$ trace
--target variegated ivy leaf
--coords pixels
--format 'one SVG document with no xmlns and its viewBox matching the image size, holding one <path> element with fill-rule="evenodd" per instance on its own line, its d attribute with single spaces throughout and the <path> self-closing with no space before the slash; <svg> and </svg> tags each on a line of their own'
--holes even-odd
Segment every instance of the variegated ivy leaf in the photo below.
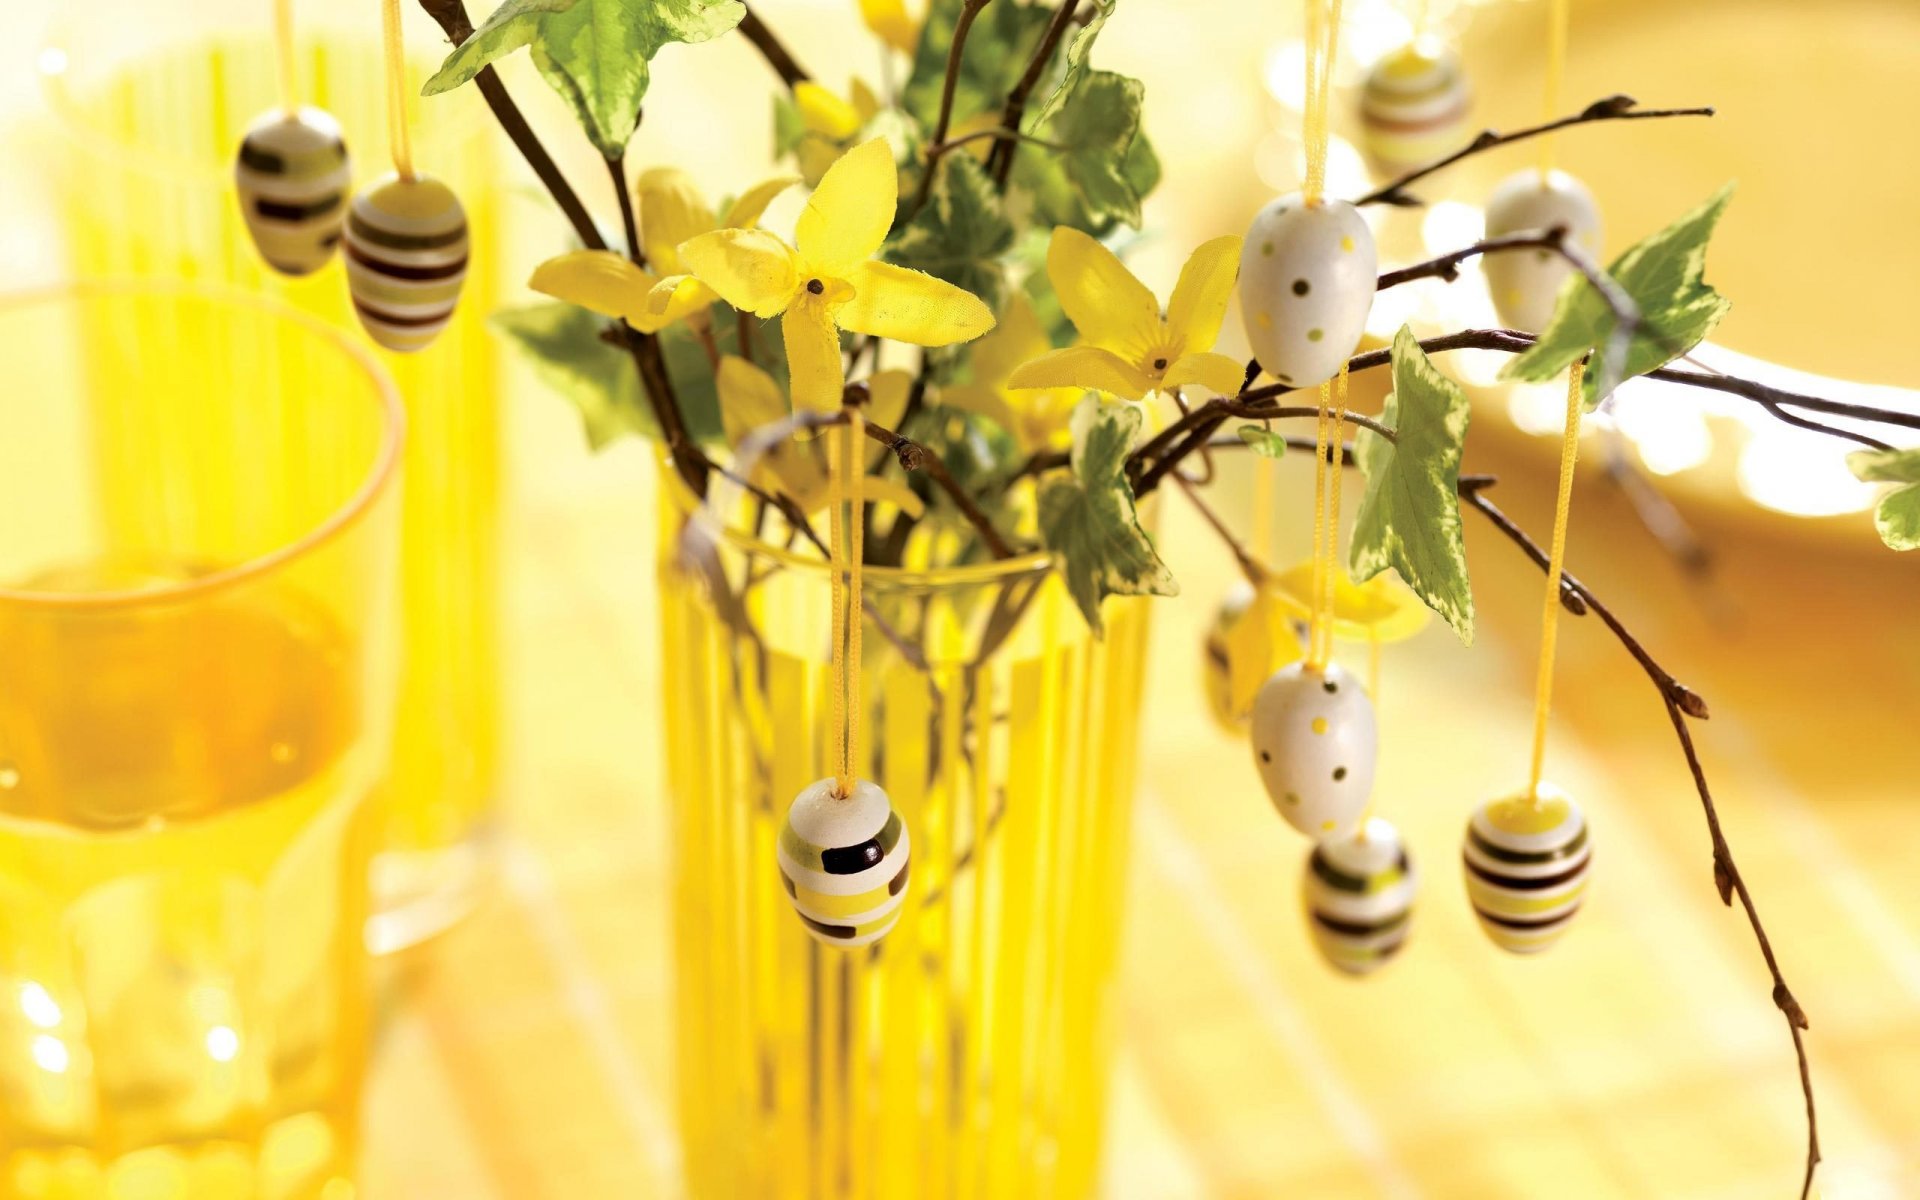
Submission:
<svg viewBox="0 0 1920 1200">
<path fill-rule="evenodd" d="M 1238 436 L 1255 454 L 1268 458 L 1280 458 L 1284 455 L 1288 447 L 1284 436 L 1258 424 L 1246 424 L 1239 427 Z"/>
<path fill-rule="evenodd" d="M 1107 71 L 1087 71 L 1047 122 L 1037 125 L 1035 135 L 1053 147 L 1047 151 L 1022 154 L 1021 159 L 1042 159 L 1057 163 L 1088 219 L 1115 218 L 1137 227 L 1141 221 L 1140 206 L 1145 194 L 1158 179 L 1158 164 L 1147 148 L 1151 169 L 1146 171 L 1136 157 L 1136 146 L 1145 145 L 1140 126 L 1145 86 L 1138 80 Z"/>
<path fill-rule="evenodd" d="M 928 202 L 911 223 L 898 230 L 884 251 L 887 261 L 929 273 L 979 296 L 990 308 L 999 309 L 1003 297 L 1004 271 L 999 259 L 1013 247 L 1014 231 L 1004 212 L 1002 201 L 979 163 L 967 154 L 944 155 Z"/>
<path fill-rule="evenodd" d="M 1093 45 L 1105 24 L 1115 11 L 1118 0 L 1095 0 L 1096 11 L 1086 23 L 1070 40 L 1067 47 L 1063 72 L 1058 83 L 1042 105 L 1034 120 L 1035 125 L 1045 122 L 1069 93 L 1080 81 L 1086 70 Z"/>
<path fill-rule="evenodd" d="M 650 79 L 650 59 L 670 42 L 695 43 L 712 39 L 734 28 L 746 13 L 741 0 L 505 0 L 427 82 L 423 94 L 433 95 L 468 82 L 493 60 L 520 47 L 529 45 L 536 65 L 551 86 L 568 102 L 595 147 L 608 159 L 619 158 L 633 133 Z"/>
<path fill-rule="evenodd" d="M 1039 526 L 1044 543 L 1057 556 L 1070 593 L 1096 635 L 1102 633 L 1101 603 L 1108 594 L 1176 596 L 1179 588 L 1138 520 L 1133 493 L 1124 473 L 1124 463 L 1142 426 L 1142 413 L 1133 405 L 1107 402 L 1090 393 L 1074 411 L 1070 474 L 1049 481 L 1039 497 Z"/>
<path fill-rule="evenodd" d="M 1639 309 L 1640 321 L 1629 344 L 1618 383 L 1656 369 L 1691 350 L 1713 330 L 1731 304 L 1703 280 L 1708 242 L 1733 192 L 1730 182 L 1704 203 L 1627 250 L 1608 269 L 1608 274 L 1630 295 Z M 1613 313 L 1597 290 L 1583 276 L 1575 275 L 1565 286 L 1552 319 L 1533 346 L 1507 364 L 1506 376 L 1543 383 L 1559 377 L 1572 363 L 1591 353 L 1594 357 L 1584 377 L 1585 399 L 1589 410 L 1602 399 L 1598 392 L 1607 342 L 1617 326 Z"/>
<path fill-rule="evenodd" d="M 1006 97 L 1026 68 L 1028 57 L 1052 15 L 1052 6 L 1001 0 L 983 7 L 970 29 L 955 84 L 949 132 L 966 127 L 972 119 L 991 112 L 997 115 Z M 927 130 L 936 126 L 954 33 L 965 0 L 931 0 L 901 99 L 902 106 Z"/>
<path fill-rule="evenodd" d="M 1393 387 L 1380 420 L 1396 432 L 1395 443 L 1363 429 L 1356 437 L 1356 451 L 1367 485 L 1355 519 L 1349 555 L 1351 576 L 1361 583 L 1391 566 L 1424 603 L 1451 625 L 1464 643 L 1473 640 L 1474 615 L 1457 490 L 1460 462 L 1469 421 L 1469 403 L 1463 390 L 1434 367 L 1409 328 L 1401 327 L 1392 346 Z"/>
<path fill-rule="evenodd" d="M 1876 508 L 1875 525 L 1884 543 L 1898 552 L 1920 548 L 1920 448 L 1882 450 L 1863 450 L 1848 454 L 1848 463 L 1856 477 L 1867 482 L 1885 482 L 1899 485 L 1882 496 Z"/>
</svg>

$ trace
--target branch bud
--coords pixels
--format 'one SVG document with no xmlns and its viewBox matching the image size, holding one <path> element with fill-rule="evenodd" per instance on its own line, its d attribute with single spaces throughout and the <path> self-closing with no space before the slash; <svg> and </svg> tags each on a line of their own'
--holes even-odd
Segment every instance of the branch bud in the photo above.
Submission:
<svg viewBox="0 0 1920 1200">
<path fill-rule="evenodd" d="M 1713 864 L 1714 882 L 1724 906 L 1731 907 L 1735 880 L 1731 868 L 1722 855 L 1716 853 Z"/>
<path fill-rule="evenodd" d="M 1808 1030 L 1810 1026 L 1807 1016 L 1798 1002 L 1783 982 L 1776 984 L 1773 990 L 1773 1000 L 1776 1005 L 1787 1017 L 1792 1025 L 1801 1030 Z"/>
<path fill-rule="evenodd" d="M 1710 715 L 1707 703 L 1703 697 L 1675 680 L 1669 684 L 1669 694 L 1678 708 L 1689 716 L 1701 720 L 1709 719 Z"/>
</svg>

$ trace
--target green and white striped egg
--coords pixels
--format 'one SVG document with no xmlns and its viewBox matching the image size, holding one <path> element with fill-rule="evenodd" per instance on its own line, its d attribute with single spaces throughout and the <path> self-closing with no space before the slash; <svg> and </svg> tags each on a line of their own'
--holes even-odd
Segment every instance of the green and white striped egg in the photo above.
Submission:
<svg viewBox="0 0 1920 1200">
<path fill-rule="evenodd" d="M 1243 242 L 1238 285 L 1243 319 L 1251 349 L 1264 370 L 1285 385 L 1302 388 L 1314 387 L 1334 376 L 1362 337 L 1377 285 L 1377 256 L 1374 238 L 1359 210 L 1346 201 L 1326 200 L 1308 206 L 1297 193 L 1274 199 L 1255 217 Z"/>
<path fill-rule="evenodd" d="M 1318 671 L 1301 661 L 1278 668 L 1261 686 L 1252 710 L 1250 740 L 1258 772 L 1275 808 L 1294 828 L 1314 839 L 1351 835 L 1364 812 L 1371 792 L 1377 758 L 1377 725 L 1373 705 L 1356 677 L 1336 663 Z"/>
<path fill-rule="evenodd" d="M 829 777 L 804 788 L 792 803 L 775 852 L 783 884 L 810 935 L 825 944 L 848 948 L 870 944 L 888 933 L 899 919 L 908 883 L 910 840 L 906 827 L 883 790 L 869 781 L 858 780 L 847 797 L 836 794 L 836 781 Z"/>
<path fill-rule="evenodd" d="M 1383 170 L 1399 171 L 1428 162 L 1456 149 L 1463 142 L 1471 105 L 1471 93 L 1459 57 L 1452 48 L 1429 38 L 1407 44 L 1379 60 L 1369 71 L 1362 88 L 1360 107 L 1364 146 L 1372 160 Z"/>
<path fill-rule="evenodd" d="M 1549 171 L 1544 179 L 1537 168 L 1528 168 L 1509 176 L 1493 192 L 1485 208 L 1485 233 L 1488 238 L 1565 226 L 1570 241 L 1596 260 L 1602 249 L 1601 213 L 1592 194 L 1578 179 L 1559 170 Z M 1551 320 L 1562 288 L 1574 267 L 1558 254 L 1538 249 L 1524 249 L 1488 254 L 1482 262 L 1491 298 L 1504 326 L 1525 332 L 1540 333 Z"/>
<path fill-rule="evenodd" d="M 294 277 L 309 274 L 326 264 L 340 240 L 350 187 L 350 159 L 337 120 L 319 108 L 303 107 L 294 112 L 274 110 L 259 117 L 242 138 L 233 172 L 244 223 L 261 257 L 275 270 Z"/>
<path fill-rule="evenodd" d="M 356 312 L 368 335 L 387 349 L 411 353 L 428 346 L 449 321 L 457 304 L 468 265 L 468 225 L 459 199 L 444 183 L 423 174 L 408 179 L 391 173 L 356 194 L 346 219 L 345 248 L 349 287 Z"/>
<path fill-rule="evenodd" d="M 1555 944 L 1576 914 L 1587 889 L 1591 857 L 1587 823 L 1579 806 L 1558 789 L 1542 784 L 1537 801 L 1524 795 L 1489 802 L 1477 808 L 1467 827 L 1463 848 L 1463 867 L 1469 899 L 1485 933 L 1498 946 L 1513 953 L 1537 953 Z"/>
<path fill-rule="evenodd" d="M 1348 974 L 1365 975 L 1379 968 L 1400 951 L 1409 933 L 1418 877 L 1398 831 L 1389 822 L 1377 817 L 1368 819 L 1359 834 L 1319 841 L 1310 852 L 1303 880 L 1303 901 L 1311 936 L 1328 964 Z"/>
</svg>

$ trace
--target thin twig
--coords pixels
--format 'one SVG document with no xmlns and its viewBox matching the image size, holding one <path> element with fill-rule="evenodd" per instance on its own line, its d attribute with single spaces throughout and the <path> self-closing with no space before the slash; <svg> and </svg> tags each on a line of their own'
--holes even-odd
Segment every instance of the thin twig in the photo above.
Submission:
<svg viewBox="0 0 1920 1200">
<path fill-rule="evenodd" d="M 1617 94 L 1594 102 L 1580 112 L 1537 125 L 1503 133 L 1490 129 L 1484 130 L 1459 150 L 1408 172 L 1353 202 L 1357 206 L 1383 203 L 1401 206 L 1418 206 L 1423 202 L 1406 191 L 1410 185 L 1462 160 L 1499 146 L 1513 143 L 1576 125 L 1617 120 L 1641 120 L 1691 116 L 1713 116 L 1715 111 L 1712 107 L 1699 107 L 1640 110 L 1632 96 Z"/>
<path fill-rule="evenodd" d="M 1229 549 L 1245 577 L 1257 587 L 1267 578 L 1267 571 L 1252 555 L 1216 512 L 1200 496 L 1198 487 L 1184 476 L 1176 473 L 1175 481 L 1199 513 Z"/>
<path fill-rule="evenodd" d="M 611 178 L 612 186 L 616 196 L 627 246 L 628 259 L 637 267 L 645 268 L 646 260 L 641 245 L 632 198 L 626 179 L 623 156 L 617 159 L 605 159 Z"/>
<path fill-rule="evenodd" d="M 973 22 L 991 0 L 965 0 L 957 17 L 949 50 L 938 117 L 927 147 L 923 171 L 914 196 L 898 223 L 904 225 L 912 220 L 928 200 L 939 162 L 949 147 L 947 141 L 965 46 Z"/>
<path fill-rule="evenodd" d="M 1009 92 L 1001 115 L 1000 130 L 1009 133 L 1018 133 L 1030 95 L 1043 76 L 1067 28 L 1072 22 L 1079 0 L 1062 0 L 1020 78 Z M 1005 192 L 1018 150 L 1018 141 L 1005 141 L 995 145 L 987 160 L 987 169 L 999 191 Z"/>
<path fill-rule="evenodd" d="M 802 67 L 778 38 L 760 19 L 749 6 L 736 29 L 755 46 L 789 89 L 810 79 L 809 73 Z"/>
</svg>

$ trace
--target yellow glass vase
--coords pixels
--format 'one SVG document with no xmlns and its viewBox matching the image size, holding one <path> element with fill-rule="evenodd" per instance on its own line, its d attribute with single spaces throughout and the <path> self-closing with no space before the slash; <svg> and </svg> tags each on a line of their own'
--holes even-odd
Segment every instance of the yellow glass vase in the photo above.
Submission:
<svg viewBox="0 0 1920 1200">
<path fill-rule="evenodd" d="M 403 670 L 394 755 L 383 786 L 372 945 L 394 950 L 439 930 L 466 910 L 480 866 L 475 842 L 492 807 L 498 739 L 499 350 L 485 323 L 498 306 L 501 192 L 489 117 L 473 89 L 424 101 L 409 88 L 416 164 L 455 188 L 470 221 L 471 263 L 456 317 L 428 349 L 408 355 L 377 351 L 407 404 L 410 432 L 403 504 Z M 269 4 L 258 0 L 202 0 L 186 11 L 141 0 L 87 0 L 59 17 L 39 60 L 47 97 L 64 133 L 53 165 L 70 262 L 78 278 L 153 276 L 207 279 L 263 291 L 361 336 L 338 259 L 308 277 L 284 278 L 263 265 L 245 229 L 233 183 L 234 158 L 245 128 L 280 102 Z M 389 170 L 378 5 L 296 5 L 297 95 L 338 119 L 351 154 L 356 187 Z M 417 50 L 412 79 L 424 79 L 445 36 L 409 3 L 405 37 Z M 233 348 L 236 377 L 268 371 L 290 351 L 284 340 Z M 160 342 L 178 335 L 164 324 L 126 329 L 126 336 Z"/>
<path fill-rule="evenodd" d="M 1109 601 L 1104 639 L 1095 639 L 1043 555 L 934 573 L 879 569 L 868 572 L 862 775 L 882 785 L 907 824 L 913 846 L 909 895 L 898 927 L 876 944 L 853 952 L 819 945 L 806 934 L 782 886 L 773 851 L 789 803 L 802 787 L 830 773 L 830 578 L 822 563 L 729 533 L 703 553 L 684 553 L 685 505 L 662 502 L 661 633 L 674 884 L 679 1112 L 690 1191 L 700 1198 L 1088 1197 L 1094 1192 L 1111 1030 L 1110 991 L 1119 939 L 1148 618 L 1146 601 Z"/>
<path fill-rule="evenodd" d="M 384 766 L 393 702 L 400 401 L 373 359 L 334 330 L 290 309 L 222 288 L 135 284 L 85 286 L 0 301 L 0 351 L 8 365 L 0 461 L 0 757 L 0 1200 L 334 1200 L 349 1196 L 369 1011 L 362 929 L 367 910 L 368 800 Z M 264 342 L 283 351 L 268 370 L 237 352 Z M 125 336 L 143 326 L 173 330 L 177 341 Z"/>
</svg>

